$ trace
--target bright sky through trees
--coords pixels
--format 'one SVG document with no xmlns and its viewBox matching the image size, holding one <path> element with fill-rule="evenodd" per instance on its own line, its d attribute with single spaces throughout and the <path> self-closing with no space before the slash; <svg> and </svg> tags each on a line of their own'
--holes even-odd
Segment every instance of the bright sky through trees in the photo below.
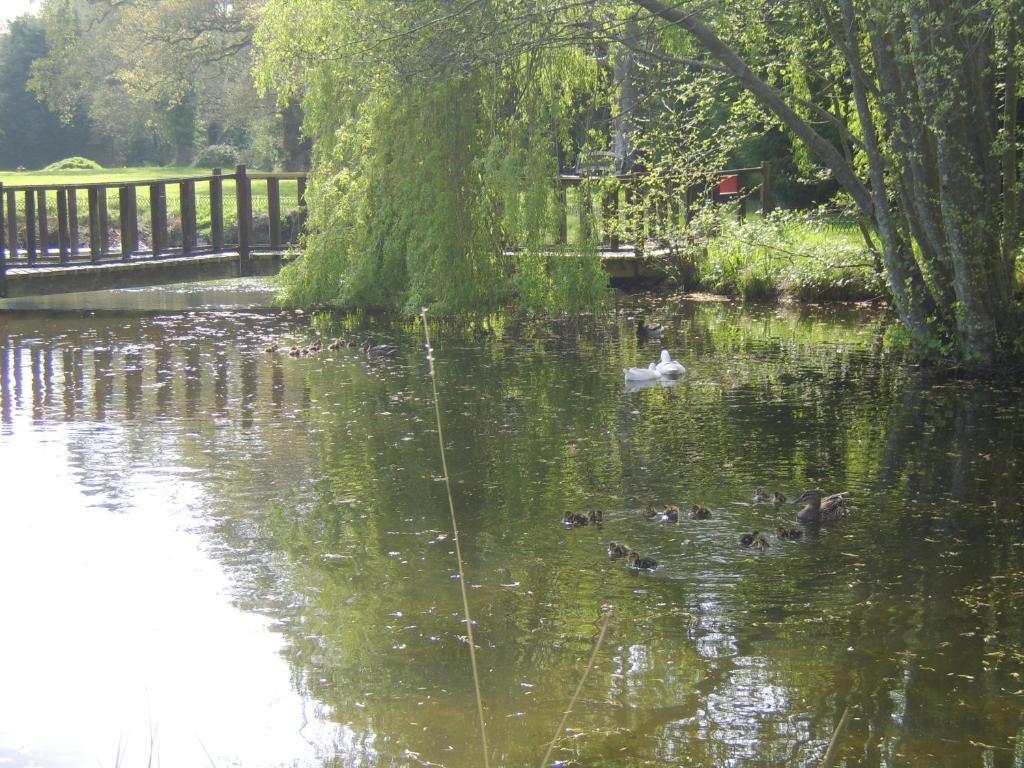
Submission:
<svg viewBox="0 0 1024 768">
<path fill-rule="evenodd" d="M 0 26 L 5 26 L 12 19 L 20 15 L 28 13 L 36 13 L 39 9 L 39 0 L 0 0 Z"/>
</svg>

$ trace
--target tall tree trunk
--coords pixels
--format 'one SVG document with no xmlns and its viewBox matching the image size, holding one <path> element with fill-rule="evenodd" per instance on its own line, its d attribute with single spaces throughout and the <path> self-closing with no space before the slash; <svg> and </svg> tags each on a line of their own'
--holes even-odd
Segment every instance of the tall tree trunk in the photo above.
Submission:
<svg viewBox="0 0 1024 768">
<path fill-rule="evenodd" d="M 292 97 L 281 111 L 282 119 L 282 139 L 284 154 L 285 171 L 301 171 L 308 170 L 310 166 L 311 143 L 302 133 L 303 111 L 299 100 Z"/>
<path fill-rule="evenodd" d="M 882 245 L 889 283 L 899 314 L 918 345 L 926 346 L 936 341 L 936 329 L 932 327 L 937 310 L 929 294 L 920 270 L 913 257 L 911 248 L 896 226 L 889 206 L 885 175 L 885 166 L 863 80 L 859 36 L 852 0 L 840 0 L 843 16 L 846 56 L 848 61 L 858 115 L 870 172 L 872 193 L 875 201 L 875 218 Z"/>
<path fill-rule="evenodd" d="M 614 67 L 614 78 L 618 88 L 618 111 L 613 120 L 615 132 L 613 149 L 621 172 L 629 172 L 633 164 L 635 148 L 633 144 L 633 136 L 635 129 L 635 113 L 638 102 L 638 91 L 634 80 L 635 56 L 632 46 L 636 44 L 638 29 L 635 19 L 630 19 L 626 25 L 625 34 L 632 45 L 627 45 L 619 46 Z"/>
<path fill-rule="evenodd" d="M 897 33 L 881 29 L 883 20 L 871 13 L 867 20 L 876 68 L 883 94 L 877 101 L 886 119 L 887 131 L 893 148 L 903 208 L 914 239 L 921 249 L 921 267 L 937 305 L 948 309 L 955 304 L 952 267 L 942 230 L 941 213 L 938 205 L 937 176 L 927 170 L 933 167 L 934 149 L 923 124 L 918 102 L 912 95 L 916 90 L 916 80 L 909 71 L 905 53 L 899 46 Z M 897 17 L 892 23 L 901 24 Z"/>
<path fill-rule="evenodd" d="M 930 106 L 925 118 L 935 133 L 937 167 L 939 175 L 939 201 L 943 216 L 944 232 L 953 266 L 954 286 L 957 298 L 956 319 L 961 355 L 970 367 L 996 367 L 1015 333 L 1016 318 L 1012 305 L 1012 276 L 1004 275 L 995 221 L 990 204 L 985 199 L 990 181 L 986 176 L 986 164 L 972 148 L 974 140 L 966 135 L 965 98 L 971 67 L 956 56 L 960 47 L 948 42 L 953 25 L 969 23 L 947 7 L 939 25 L 934 24 L 934 8 L 921 0 L 915 0 L 907 5 L 911 34 L 911 51 L 922 104 Z"/>
<path fill-rule="evenodd" d="M 1018 101 L 1017 94 L 1018 71 L 1016 50 L 1019 38 L 1019 34 L 1016 19 L 1011 16 L 1008 22 L 1007 43 L 1007 61 L 1004 86 L 1004 134 L 1005 146 L 1002 159 L 1003 165 L 1003 185 L 1002 192 L 1004 204 L 1002 242 L 1003 258 L 1012 270 L 1016 249 L 1020 241 L 1019 204 L 1020 200 L 1016 192 L 1018 179 L 1017 124 Z"/>
</svg>

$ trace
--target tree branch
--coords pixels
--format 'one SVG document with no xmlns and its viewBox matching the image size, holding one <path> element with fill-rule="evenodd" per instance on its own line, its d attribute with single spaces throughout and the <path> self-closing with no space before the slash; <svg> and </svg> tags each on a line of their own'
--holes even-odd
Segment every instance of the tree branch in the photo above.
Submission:
<svg viewBox="0 0 1024 768">
<path fill-rule="evenodd" d="M 830 170 L 836 179 L 849 194 L 864 213 L 873 218 L 874 203 L 870 192 L 835 147 L 805 121 L 785 102 L 780 93 L 758 77 L 738 55 L 708 27 L 701 21 L 697 13 L 687 13 L 677 8 L 664 5 L 656 0 L 631 0 L 635 4 L 641 6 L 663 19 L 684 29 L 694 36 L 714 58 L 721 62 L 765 107 L 775 114 L 786 127 L 793 131 Z"/>
</svg>

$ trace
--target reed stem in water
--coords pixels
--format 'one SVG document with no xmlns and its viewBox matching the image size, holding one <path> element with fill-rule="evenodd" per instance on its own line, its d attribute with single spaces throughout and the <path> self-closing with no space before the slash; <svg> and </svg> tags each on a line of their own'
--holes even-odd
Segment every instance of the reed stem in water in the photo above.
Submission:
<svg viewBox="0 0 1024 768">
<path fill-rule="evenodd" d="M 550 743 L 542 761 L 541 768 L 545 768 L 557 741 L 563 731 L 568 718 L 572 711 L 589 674 L 595 663 L 597 655 L 606 635 L 612 612 L 609 608 L 604 611 L 604 615 L 600 631 L 585 669 Z"/>
<path fill-rule="evenodd" d="M 459 533 L 447 464 L 438 393 L 434 351 L 431 343 L 427 318 L 427 308 L 422 308 L 421 313 L 425 337 L 425 344 L 432 386 L 436 422 L 443 473 L 448 500 L 457 559 L 459 578 L 470 658 L 473 677 L 483 755 L 483 768 L 489 768 L 489 751 L 487 743 L 485 723 L 478 669 L 476 658 L 472 624 L 462 558 Z"/>
</svg>

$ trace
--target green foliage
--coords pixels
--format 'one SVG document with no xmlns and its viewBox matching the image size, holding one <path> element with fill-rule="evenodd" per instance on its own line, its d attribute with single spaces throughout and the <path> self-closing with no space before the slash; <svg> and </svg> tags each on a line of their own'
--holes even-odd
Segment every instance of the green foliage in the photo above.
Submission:
<svg viewBox="0 0 1024 768">
<path fill-rule="evenodd" d="M 229 144 L 214 144 L 201 149 L 195 154 L 194 165 L 198 167 L 211 168 L 233 169 L 239 163 L 239 149 Z"/>
<path fill-rule="evenodd" d="M 0 32 L 0 168 L 13 168 L 20 167 L 39 168 L 61 157 L 88 151 L 86 125 L 83 120 L 74 125 L 64 125 L 58 116 L 47 109 L 28 88 L 34 61 L 46 56 L 48 48 L 42 22 L 37 18 L 25 16 L 13 20 L 5 31 Z"/>
<path fill-rule="evenodd" d="M 739 221 L 729 207 L 705 210 L 695 222 L 696 227 L 705 233 L 706 243 L 696 264 L 698 286 L 704 290 L 753 301 L 772 301 L 784 295 L 806 302 L 875 300 L 886 296 L 884 280 L 876 268 L 871 253 L 854 225 L 836 216 L 780 212 L 764 218 L 752 216 Z"/>
<path fill-rule="evenodd" d="M 102 166 L 98 163 L 85 157 L 75 156 L 54 162 L 42 169 L 47 172 L 51 172 L 67 170 L 103 170 Z"/>
<path fill-rule="evenodd" d="M 311 54 L 316 67 L 294 67 L 295 40 L 300 39 L 314 51 L 344 49 L 366 34 L 360 3 L 334 2 L 287 3 L 271 0 L 259 30 L 262 80 L 285 95 L 305 89 L 306 130 L 316 138 L 316 161 L 307 196 L 310 208 L 305 255 L 281 276 L 289 303 L 385 308 L 413 315 L 425 304 L 440 313 L 484 315 L 511 301 L 531 309 L 578 311 L 598 305 L 609 294 L 596 252 L 589 243 L 569 254 L 550 248 L 556 225 L 557 147 L 569 136 L 553 131 L 594 84 L 594 63 L 574 49 L 521 53 L 494 67 L 449 72 L 450 32 L 402 16 L 397 23 L 411 26 L 399 41 L 381 41 L 380 59 L 371 67 L 357 57 L 343 60 Z M 474 21 L 460 16 L 455 29 Z M 486 22 L 493 11 L 477 9 Z"/>
<path fill-rule="evenodd" d="M 45 32 L 46 48 L 32 63 L 31 91 L 66 122 L 89 127 L 93 145 L 102 147 L 104 164 L 190 164 L 197 134 L 208 133 L 198 145 L 229 143 L 221 136 L 273 115 L 273 103 L 258 98 L 252 82 L 249 48 L 256 12 L 264 0 L 237 0 L 229 4 L 216 0 L 150 0 L 144 3 L 115 0 L 42 0 L 39 21 Z"/>
</svg>

